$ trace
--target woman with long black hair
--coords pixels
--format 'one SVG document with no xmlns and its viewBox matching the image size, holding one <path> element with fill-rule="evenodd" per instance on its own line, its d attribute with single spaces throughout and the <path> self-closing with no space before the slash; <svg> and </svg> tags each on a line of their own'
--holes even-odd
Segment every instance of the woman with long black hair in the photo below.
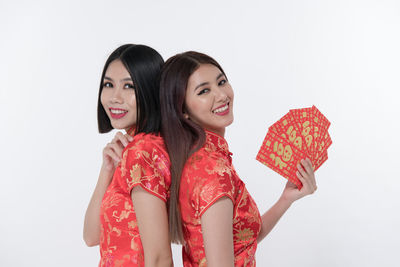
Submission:
<svg viewBox="0 0 400 267">
<path fill-rule="evenodd" d="M 105 64 L 101 79 L 98 100 L 98 125 L 100 134 L 116 129 L 126 130 L 127 134 L 117 133 L 112 141 L 103 149 L 103 161 L 96 187 L 86 212 L 84 226 L 84 240 L 88 246 L 100 245 L 101 260 L 98 266 L 172 266 L 172 259 L 168 226 L 167 203 L 169 196 L 169 189 L 171 180 L 169 159 L 163 141 L 160 136 L 159 81 L 163 60 L 159 53 L 150 47 L 142 45 L 127 44 L 118 48 L 110 55 Z"/>
</svg>

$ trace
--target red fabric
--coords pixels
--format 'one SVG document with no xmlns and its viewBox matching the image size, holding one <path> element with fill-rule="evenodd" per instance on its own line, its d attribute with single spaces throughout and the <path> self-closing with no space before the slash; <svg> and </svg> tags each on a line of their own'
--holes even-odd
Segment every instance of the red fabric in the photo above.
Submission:
<svg viewBox="0 0 400 267">
<path fill-rule="evenodd" d="M 134 136 L 134 138 L 124 150 L 121 162 L 116 169 L 112 180 L 102 200 L 100 217 L 101 221 L 101 233 L 100 248 L 101 258 L 99 266 L 144 266 L 144 256 L 135 214 L 130 193 L 134 186 L 141 186 L 150 193 L 158 197 L 162 200 L 166 202 L 169 197 L 169 188 L 171 183 L 169 158 L 163 141 L 161 137 L 150 134 L 145 134 L 141 133 Z"/>
<path fill-rule="evenodd" d="M 183 262 L 185 267 L 203 266 L 207 266 L 205 255 L 201 225 L 201 215 L 216 201 L 220 198 L 225 196 L 231 199 L 234 205 L 233 224 L 233 231 L 235 266 L 255 266 L 255 253 L 257 245 L 257 237 L 260 231 L 262 221 L 257 207 L 254 201 L 249 194 L 244 184 L 240 179 L 234 169 L 227 143 L 225 139 L 211 132 L 206 131 L 206 141 L 203 147 L 189 158 L 183 170 L 180 188 L 180 196 L 179 200 L 183 225 L 184 240 L 183 255 Z"/>
</svg>

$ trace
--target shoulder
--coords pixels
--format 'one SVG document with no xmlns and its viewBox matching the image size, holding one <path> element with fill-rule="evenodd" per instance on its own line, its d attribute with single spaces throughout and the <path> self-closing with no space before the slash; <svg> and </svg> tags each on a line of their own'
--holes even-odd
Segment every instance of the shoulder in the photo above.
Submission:
<svg viewBox="0 0 400 267">
<path fill-rule="evenodd" d="M 214 190 L 218 191 L 222 188 L 228 191 L 232 189 L 234 183 L 233 170 L 228 159 L 219 153 L 214 151 L 207 151 L 206 149 L 202 148 L 191 156 L 186 163 L 184 168 L 182 181 L 189 190 L 190 191 L 204 191 Z"/>
<path fill-rule="evenodd" d="M 149 150 L 154 148 L 165 149 L 165 147 L 164 142 L 162 137 L 158 135 L 152 134 L 139 133 L 133 137 L 133 139 L 128 145 L 125 149 L 128 150 Z"/>
<path fill-rule="evenodd" d="M 157 155 L 163 158 L 168 161 L 169 161 L 168 153 L 167 153 L 163 138 L 161 136 L 153 134 L 149 134 L 139 133 L 133 137 L 133 139 L 125 148 L 123 152 L 123 157 L 138 157 L 143 156 L 152 155 L 153 157 Z"/>
<path fill-rule="evenodd" d="M 161 172 L 163 176 L 169 177 L 170 160 L 167 151 L 166 151 L 162 137 L 156 135 L 150 134 L 142 134 L 142 133 L 134 136 L 133 140 L 128 145 L 123 152 L 121 163 L 121 170 L 123 175 L 128 173 L 125 171 L 128 169 L 132 169 L 132 166 L 137 168 L 148 169 L 148 173 L 153 172 Z"/>
<path fill-rule="evenodd" d="M 232 170 L 231 165 L 228 158 L 220 153 L 216 151 L 209 150 L 203 147 L 192 155 L 189 158 L 186 163 L 184 168 L 184 172 L 190 175 L 197 174 L 203 176 L 203 178 L 207 177 L 224 176 L 231 176 L 231 172 Z"/>
<path fill-rule="evenodd" d="M 208 166 L 212 166 L 217 165 L 223 163 L 223 164 L 227 163 L 225 158 L 220 156 L 222 155 L 221 154 L 216 152 L 217 151 L 211 151 L 204 147 L 202 147 L 197 151 L 190 156 L 187 161 L 185 167 L 196 167 L 197 165 Z"/>
<path fill-rule="evenodd" d="M 159 136 L 151 134 L 141 134 L 134 135 L 133 139 L 124 150 L 122 159 L 120 165 L 121 171 L 121 175 L 126 183 L 126 188 L 128 192 L 136 185 L 141 185 L 146 190 L 164 200 L 168 199 L 168 192 L 170 184 L 170 161 L 164 145 L 163 139 Z"/>
<path fill-rule="evenodd" d="M 180 200 L 188 200 L 199 216 L 200 216 L 212 205 L 219 199 L 225 196 L 230 198 L 234 204 L 235 180 L 234 171 L 227 157 L 216 151 L 209 151 L 203 148 L 198 151 L 191 156 L 185 165 L 180 190 L 181 193 Z"/>
</svg>

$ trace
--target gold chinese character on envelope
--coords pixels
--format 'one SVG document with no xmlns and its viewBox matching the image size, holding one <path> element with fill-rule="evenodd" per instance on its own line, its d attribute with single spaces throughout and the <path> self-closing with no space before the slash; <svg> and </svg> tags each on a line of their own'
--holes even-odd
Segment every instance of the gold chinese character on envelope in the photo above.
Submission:
<svg viewBox="0 0 400 267">
<path fill-rule="evenodd" d="M 314 106 L 310 108 L 295 109 L 291 110 L 279 120 L 270 127 L 258 153 L 256 159 L 292 182 L 300 189 L 302 185 L 296 175 L 297 165 L 301 160 L 307 157 L 311 160 L 315 171 L 328 159 L 327 149 L 332 143 L 328 130 L 330 123 L 324 115 Z"/>
</svg>

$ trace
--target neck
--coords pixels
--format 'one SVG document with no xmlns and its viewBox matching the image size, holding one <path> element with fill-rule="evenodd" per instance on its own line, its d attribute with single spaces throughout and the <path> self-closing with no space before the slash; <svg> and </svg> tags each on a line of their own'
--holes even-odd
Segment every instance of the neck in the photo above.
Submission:
<svg viewBox="0 0 400 267">
<path fill-rule="evenodd" d="M 219 130 L 215 129 L 205 129 L 212 132 L 224 138 L 225 132 L 225 128 L 221 129 L 217 129 Z"/>
</svg>

